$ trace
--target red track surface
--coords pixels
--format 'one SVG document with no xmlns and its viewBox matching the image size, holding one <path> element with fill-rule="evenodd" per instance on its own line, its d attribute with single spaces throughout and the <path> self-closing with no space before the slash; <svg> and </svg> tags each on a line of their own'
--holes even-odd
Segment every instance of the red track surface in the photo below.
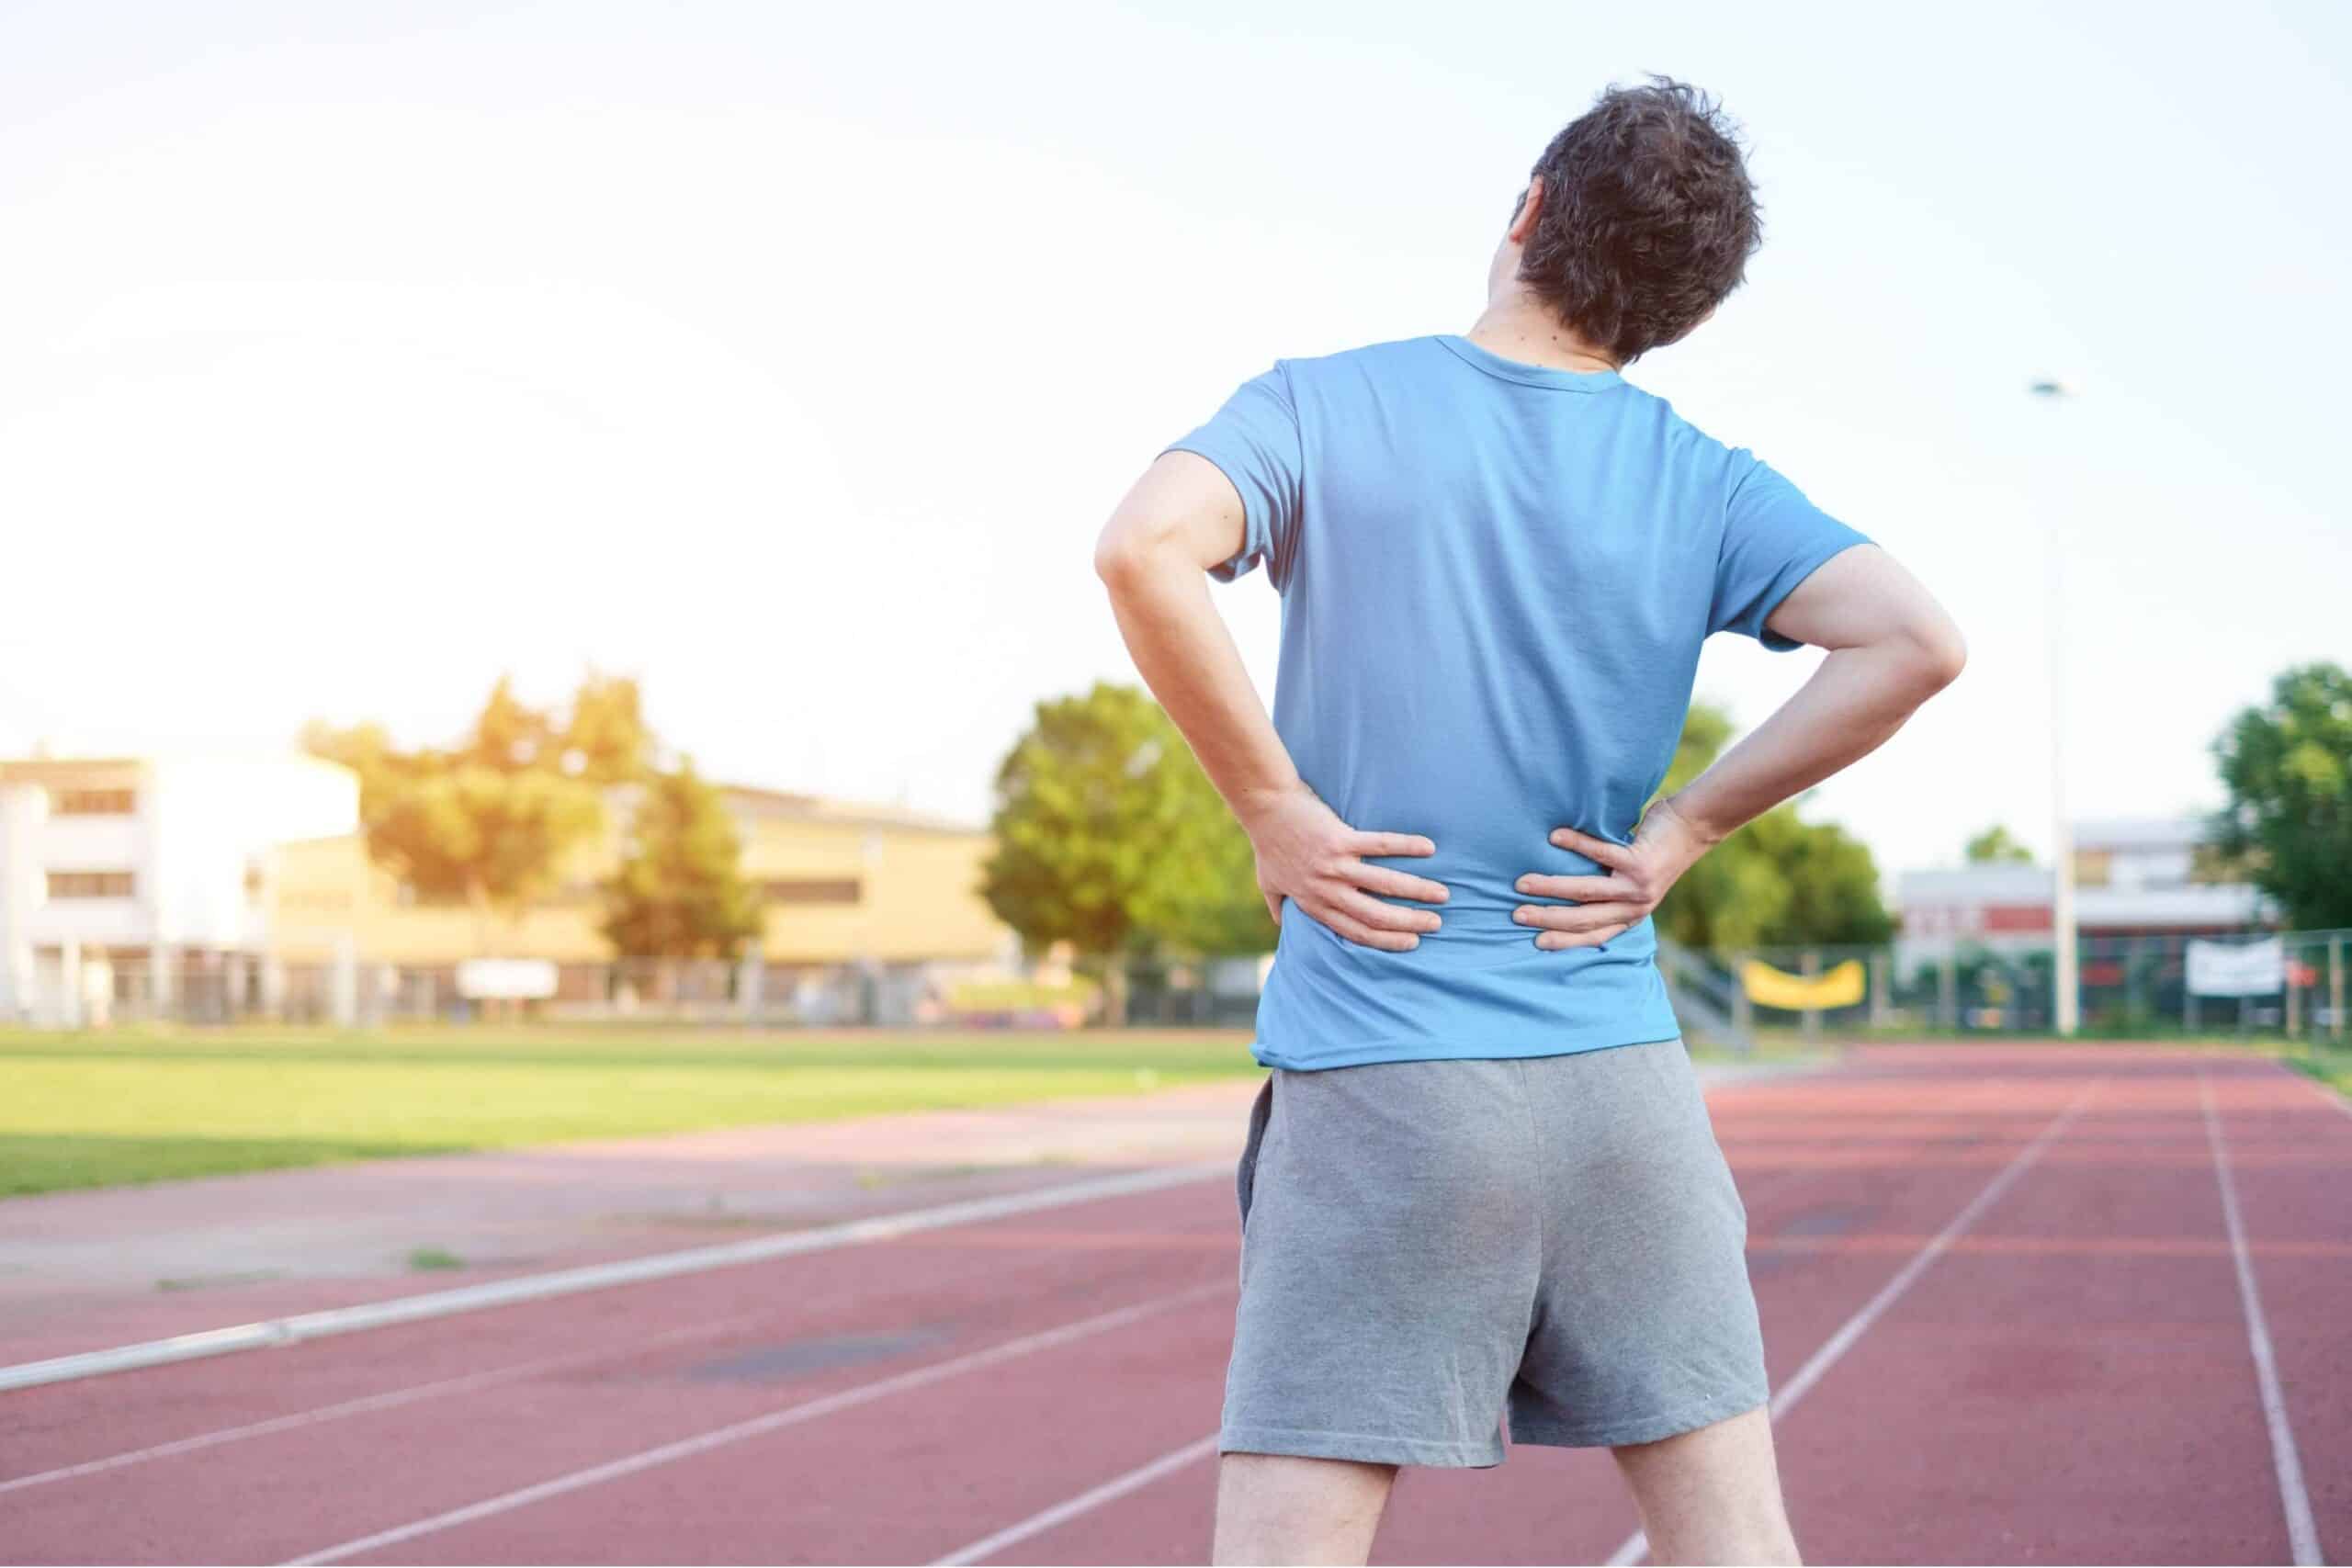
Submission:
<svg viewBox="0 0 2352 1568">
<path fill-rule="evenodd" d="M 345 1560 L 368 1562 L 928 1562 L 1067 1505 L 1213 1432 L 1233 1301 L 1236 1230 L 1229 1186 L 1214 1181 L 872 1245 L 328 1340 L 0 1395 L 0 1558 L 15 1562 L 278 1562 L 393 1534 Z M 1775 1423 L 1793 1521 L 1813 1562 L 2289 1562 L 2292 1542 L 2214 1156 L 2220 1134 L 2318 1543 L 2341 1561 L 2352 1544 L 2352 1115 L 2307 1080 L 2253 1057 L 2128 1048 L 1867 1048 L 1835 1074 L 1739 1083 L 1710 1098 L 1750 1213 L 1750 1258 L 1777 1391 L 1847 1330 Z M 1408 1473 L 1376 1551 L 1397 1562 L 1602 1562 L 1636 1525 L 1605 1453 L 1524 1449 L 1496 1472 Z M 1200 1562 L 1214 1467 L 1204 1456 L 1021 1537 L 995 1562 Z M 105 1464 L 164 1444 L 198 1446 Z"/>
</svg>

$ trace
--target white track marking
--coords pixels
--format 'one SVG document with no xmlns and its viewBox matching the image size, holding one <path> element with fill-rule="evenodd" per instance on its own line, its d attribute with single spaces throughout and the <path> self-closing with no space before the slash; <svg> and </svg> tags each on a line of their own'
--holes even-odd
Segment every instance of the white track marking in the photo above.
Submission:
<svg viewBox="0 0 2352 1568">
<path fill-rule="evenodd" d="M 1144 1170 L 752 1239 L 508 1279 L 35 1361 L 0 1366 L 0 1392 L 225 1354 L 280 1347 L 309 1340 L 830 1249 L 888 1240 L 920 1233 L 1232 1176 L 1230 1161 Z"/>
<path fill-rule="evenodd" d="M 0 1481 L 0 1494 L 112 1471 L 134 1464 L 482 1388 L 568 1367 L 594 1364 L 693 1339 L 713 1337 L 772 1319 L 773 1312 L 750 1314 L 646 1337 L 627 1345 L 532 1360 L 447 1378 L 192 1436 L 102 1458 Z"/>
<path fill-rule="evenodd" d="M 316 1551 L 291 1561 L 295 1565 L 334 1562 L 605 1483 L 902 1393 L 1074 1342 L 1237 1289 L 1228 1281 L 1182 1291 L 843 1390 L 482 1500 L 468 1506 Z"/>
<path fill-rule="evenodd" d="M 1952 1220 L 1920 1249 L 1876 1294 L 1842 1325 L 1781 1387 L 1770 1403 L 1770 1419 L 1780 1421 L 1951 1244 L 1966 1232 L 1979 1215 L 2028 1168 L 2081 1110 L 2092 1094 L 2106 1081 L 2102 1077 L 2086 1088 L 2033 1139 L 2007 1163 Z M 1635 1530 L 1607 1561 L 1610 1568 L 1629 1568 L 1647 1555 L 1648 1544 L 1645 1531 Z"/>
<path fill-rule="evenodd" d="M 933 1568 L 978 1563 L 1001 1551 L 1126 1495 L 1170 1473 L 1215 1454 L 1218 1435 L 1212 1434 L 1166 1454 L 1099 1486 L 935 1560 Z"/>
<path fill-rule="evenodd" d="M 2207 1073 L 2200 1065 L 2199 1081 L 2204 1121 L 2234 1262 L 2235 1273 L 2294 1563 L 2315 1564 L 2324 1562 L 2314 1518 L 2306 1488 L 2245 1238 L 2224 1142 Z"/>
</svg>

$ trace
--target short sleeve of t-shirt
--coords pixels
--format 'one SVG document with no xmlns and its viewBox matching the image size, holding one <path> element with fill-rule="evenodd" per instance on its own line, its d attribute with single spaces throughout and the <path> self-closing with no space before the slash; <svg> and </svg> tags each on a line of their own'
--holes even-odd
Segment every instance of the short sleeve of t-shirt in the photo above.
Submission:
<svg viewBox="0 0 2352 1568">
<path fill-rule="evenodd" d="M 1218 466 L 1241 497 L 1245 516 L 1244 540 L 1237 554 L 1207 569 L 1218 581 L 1230 581 L 1252 570 L 1262 559 L 1270 562 L 1270 577 L 1278 590 L 1286 582 L 1295 547 L 1302 486 L 1303 455 L 1299 426 L 1287 378 L 1280 364 L 1240 386 L 1208 422 L 1164 449 L 1189 451 Z"/>
<path fill-rule="evenodd" d="M 1792 592 L 1828 558 L 1854 545 L 1871 543 L 1867 536 L 1816 508 L 1795 485 L 1764 462 L 1750 458 L 1751 465 L 1732 489 L 1717 567 L 1708 629 L 1711 633 L 1728 630 L 1756 638 L 1769 649 L 1782 652 L 1803 645 L 1770 630 L 1765 623 Z"/>
</svg>

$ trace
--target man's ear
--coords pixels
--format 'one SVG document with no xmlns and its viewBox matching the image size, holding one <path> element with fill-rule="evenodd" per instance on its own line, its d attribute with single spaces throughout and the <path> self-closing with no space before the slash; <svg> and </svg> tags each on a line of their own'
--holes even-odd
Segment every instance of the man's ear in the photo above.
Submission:
<svg viewBox="0 0 2352 1568">
<path fill-rule="evenodd" d="M 1515 209 L 1507 237 L 1512 243 L 1524 246 L 1542 210 L 1544 194 L 1542 176 L 1532 176 Z"/>
</svg>

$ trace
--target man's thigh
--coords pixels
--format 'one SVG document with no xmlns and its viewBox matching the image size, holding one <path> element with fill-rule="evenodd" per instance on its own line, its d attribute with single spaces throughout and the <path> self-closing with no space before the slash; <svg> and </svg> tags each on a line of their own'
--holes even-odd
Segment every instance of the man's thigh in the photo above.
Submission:
<svg viewBox="0 0 2352 1568">
<path fill-rule="evenodd" d="M 1719 1423 L 1766 1404 L 1770 1393 L 1758 1315 L 1747 1266 L 1745 1210 L 1712 1127 L 1701 1086 L 1681 1043 L 1671 1040 L 1526 1064 L 1549 1176 L 1548 1243 L 1539 1317 L 1511 1395 L 1513 1440 L 1573 1447 L 1639 1446 Z"/>
<path fill-rule="evenodd" d="M 1269 1109 L 1243 1161 L 1243 1277 L 1221 1437 L 1224 1451 L 1388 1464 L 1483 1466 L 1501 1462 L 1500 1420 L 1507 1392 L 1522 1358 L 1536 1291 L 1540 1233 L 1528 1107 L 1512 1063 L 1464 1061 L 1385 1064 L 1273 1076 Z"/>
<path fill-rule="evenodd" d="M 1366 1561 L 1397 1472 L 1395 1465 L 1240 1453 L 1225 1454 L 1219 1469 L 1213 1559 L 1215 1563 L 1361 1563 Z"/>
<path fill-rule="evenodd" d="M 1796 1549 L 1784 1509 L 1769 1411 L 1759 1408 L 1655 1442 L 1618 1447 L 1611 1450 L 1635 1497 L 1656 1562 L 1796 1562 Z"/>
</svg>

